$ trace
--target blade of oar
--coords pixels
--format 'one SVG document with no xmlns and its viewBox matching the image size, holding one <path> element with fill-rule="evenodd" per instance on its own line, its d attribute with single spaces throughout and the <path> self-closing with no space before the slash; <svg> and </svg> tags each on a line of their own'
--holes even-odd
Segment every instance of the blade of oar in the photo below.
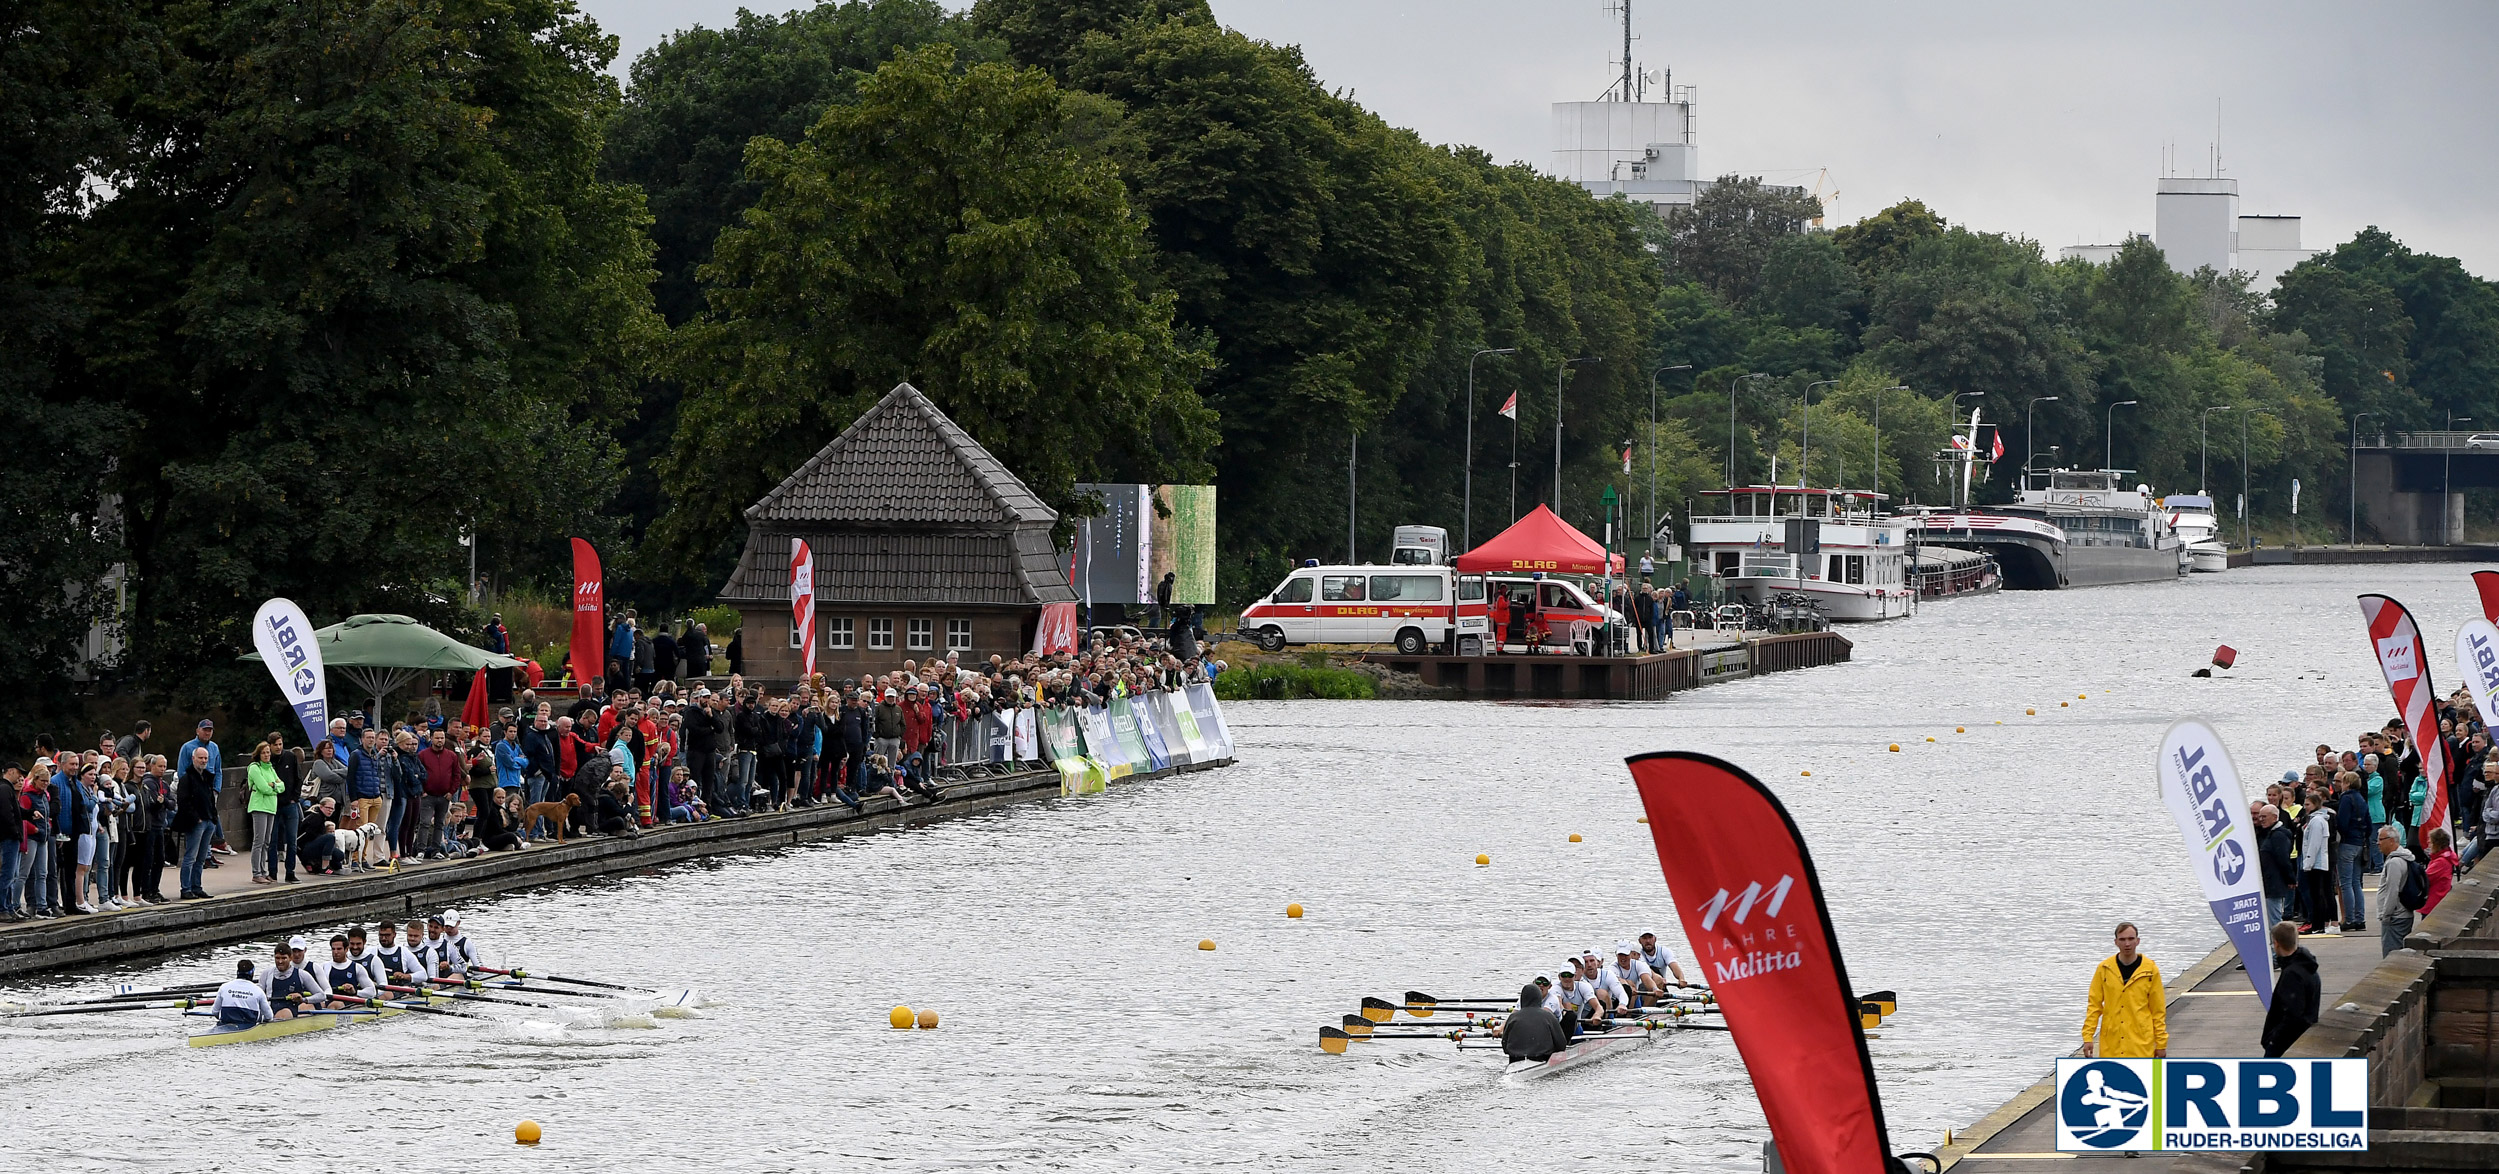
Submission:
<svg viewBox="0 0 2499 1174">
<path fill-rule="evenodd" d="M 439 997 L 446 997 L 458 1000 L 479 1001 L 496 1004 L 546 1009 L 561 1009 L 558 1005 L 532 1001 L 503 998 L 455 991 L 437 991 L 431 993 Z M 406 994 L 426 993 L 412 987 L 396 986 L 383 986 L 383 990 Z"/>
<path fill-rule="evenodd" d="M 1422 992 L 1409 990 L 1404 996 L 1407 1003 L 1429 1006 L 1438 1005 L 1463 1004 L 1493 1005 L 1505 1009 L 1515 1008 L 1519 1002 L 1516 995 L 1480 998 L 1437 997 Z"/>
<path fill-rule="evenodd" d="M 1881 990 L 1860 996 L 1860 1002 L 1874 1004 L 1879 1008 L 1878 1013 L 1886 1017 L 1896 1014 L 1897 1004 L 1897 993 L 1890 990 Z"/>
<path fill-rule="evenodd" d="M 486 973 L 507 974 L 516 978 L 528 979 L 533 978 L 545 981 L 619 991 L 641 992 L 644 988 L 595 980 L 568 977 L 550 974 L 538 974 L 518 967 L 507 971 L 481 967 L 473 968 Z"/>
<path fill-rule="evenodd" d="M 1361 999 L 1362 1016 L 1374 1022 L 1386 1022 L 1392 1018 L 1399 1006 L 1380 999 L 1366 996 Z"/>
<path fill-rule="evenodd" d="M 1375 1022 L 1362 1015 L 1349 1013 L 1342 1018 L 1342 1030 L 1351 1036 L 1366 1037 L 1375 1033 Z"/>
<path fill-rule="evenodd" d="M 1323 1051 L 1330 1054 L 1344 1054 L 1352 1037 L 1340 1029 L 1323 1026 L 1320 1029 L 1320 1045 Z"/>
</svg>

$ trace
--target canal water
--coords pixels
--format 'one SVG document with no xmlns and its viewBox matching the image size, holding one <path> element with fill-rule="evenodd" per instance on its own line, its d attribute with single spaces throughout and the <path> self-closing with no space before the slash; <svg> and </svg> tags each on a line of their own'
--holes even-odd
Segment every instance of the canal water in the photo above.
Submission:
<svg viewBox="0 0 2499 1174">
<path fill-rule="evenodd" d="M 1642 750 L 1691 749 L 1726 757 L 1772 783 L 1809 839 L 1855 979 L 1900 992 L 1899 1011 L 1871 1044 L 1896 1150 L 1928 1149 L 2043 1073 L 2074 1043 L 2087 976 L 2120 918 L 2141 923 L 2146 951 L 2175 975 L 2219 942 L 2152 782 L 2158 738 L 2180 716 L 2211 720 L 2254 785 L 2390 717 L 2353 596 L 2384 589 L 2414 606 L 2442 689 L 2455 625 L 2475 608 L 2464 568 L 2256 568 L 2166 584 L 1951 601 L 1908 621 L 1852 630 L 1856 662 L 1701 689 L 1650 704 L 1266 703 L 1230 707 L 1241 765 L 915 829 L 482 901 L 465 912 L 489 955 L 551 971 L 699 989 L 715 1002 L 700 1019 L 569 1027 L 543 1012 L 496 1007 L 496 1023 L 420 1017 L 265 1044 L 189 1050 L 171 1012 L 0 1022 L 0 1165 L 39 1170 L 615 1170 L 678 1162 L 713 1170 L 1535 1170 L 1598 1162 L 1655 1170 L 1757 1170 L 1765 1126 L 1729 1039 L 1695 1031 L 1530 1087 L 1499 1087 L 1493 1059 L 1439 1042 L 1369 1042 L 1344 1057 L 1321 1054 L 1316 1033 L 1371 995 L 1498 996 L 1572 952 L 1650 931 L 1682 939 L 1621 759 Z M 114 981 L 188 981 L 230 974 L 238 945 L 0 991 L 69 997 Z M 894 1004 L 938 1009 L 938 1031 L 890 1030 Z M 2239 668 L 2206 680 L 2189 676 L 2223 642 L 2240 650 Z M 509 1138 L 522 1118 L 544 1123 L 545 1144 L 522 1151 Z"/>
</svg>

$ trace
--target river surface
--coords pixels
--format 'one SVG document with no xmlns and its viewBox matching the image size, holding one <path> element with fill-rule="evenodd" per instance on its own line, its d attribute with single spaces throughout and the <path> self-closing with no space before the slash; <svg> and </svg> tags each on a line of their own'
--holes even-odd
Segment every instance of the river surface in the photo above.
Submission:
<svg viewBox="0 0 2499 1174">
<path fill-rule="evenodd" d="M 1765 1126 L 1728 1037 L 1693 1031 L 1551 1081 L 1505 1089 L 1489 1056 L 1437 1042 L 1369 1042 L 1344 1057 L 1321 1054 L 1316 1033 L 1371 995 L 1497 996 L 1572 951 L 1655 930 L 1684 950 L 1622 757 L 1683 748 L 1724 756 L 1773 784 L 1808 837 L 1855 981 L 1900 992 L 1899 1011 L 1871 1044 L 1896 1150 L 1927 1149 L 2037 1078 L 2075 1041 L 2086 979 L 2120 918 L 2141 923 L 2146 951 L 2176 975 L 2219 942 L 2152 781 L 2161 731 L 2185 715 L 2214 722 L 2253 787 L 2390 716 L 2353 596 L 2382 588 L 2409 603 L 2426 628 L 2434 679 L 2452 688 L 2452 632 L 2475 607 L 2465 567 L 2254 568 L 2167 584 L 1954 600 L 1911 620 L 1854 629 L 1855 663 L 1711 687 L 1650 704 L 1262 703 L 1230 706 L 1240 765 L 912 829 L 481 901 L 466 911 L 488 955 L 550 971 L 698 989 L 716 1002 L 698 1019 L 567 1027 L 545 1012 L 499 1007 L 495 1024 L 419 1016 L 272 1043 L 189 1050 L 172 1012 L 0 1022 L 0 1168 L 118 1170 L 729 1170 L 1541 1170 L 1603 1162 L 1650 1170 L 1757 1170 Z M 69 998 L 114 983 L 213 980 L 264 940 L 1 990 Z M 939 1031 L 891 1031 L 885 1014 L 896 1003 L 940 1010 Z M 2221 642 L 2241 652 L 2235 672 L 2191 679 Z M 524 1151 L 509 1139 L 522 1118 L 544 1122 L 546 1143 Z"/>
</svg>

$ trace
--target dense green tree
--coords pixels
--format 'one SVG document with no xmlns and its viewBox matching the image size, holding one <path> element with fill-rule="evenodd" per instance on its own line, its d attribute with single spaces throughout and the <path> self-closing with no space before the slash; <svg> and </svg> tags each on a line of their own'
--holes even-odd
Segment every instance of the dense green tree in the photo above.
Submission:
<svg viewBox="0 0 2499 1174">
<path fill-rule="evenodd" d="M 970 15 L 978 31 L 1001 40 L 1017 62 L 1041 68 L 1062 80 L 1091 35 L 1118 36 L 1131 21 L 1157 25 L 1169 19 L 1210 27 L 1217 23 L 1206 0 L 980 0 Z"/>
<path fill-rule="evenodd" d="M 1834 243 L 1851 263 L 1870 276 L 1905 265 L 1911 250 L 1921 241 L 1943 236 L 1946 222 L 1919 200 L 1904 200 L 1856 223 L 1840 227 L 1832 233 Z"/>
<path fill-rule="evenodd" d="M 1829 234 L 1816 232 L 1780 237 L 1771 244 L 1763 263 L 1753 308 L 1761 316 L 1792 328 L 1848 333 L 1856 328 L 1863 310 L 1863 292 L 1858 276 Z"/>
<path fill-rule="evenodd" d="M 1760 178 L 1728 175 L 1701 191 L 1690 205 L 1669 208 L 1659 225 L 1658 242 L 1669 280 L 1695 282 L 1734 305 L 1744 306 L 1754 297 L 1777 243 L 1802 233 L 1808 222 L 1823 214 L 1819 201 L 1794 189 L 1764 184 Z"/>
<path fill-rule="evenodd" d="M 762 188 L 739 227 L 723 231 L 707 268 L 707 312 L 681 331 L 668 367 L 690 390 L 662 475 L 671 503 L 653 538 L 677 558 L 695 558 L 738 536 L 742 510 L 896 383 L 910 380 L 1064 514 L 1080 505 L 1074 484 L 1098 478 L 1184 480 L 1201 475 L 1214 422 L 1192 389 L 1207 360 L 1172 327 L 1172 298 L 1140 290 L 1147 240 L 1109 158 L 1065 137 L 1072 103 L 1042 72 L 986 63 L 959 71 L 949 46 L 904 52 L 860 84 L 855 101 L 831 105 L 798 144 L 759 138 L 749 145 L 747 172 Z"/>
</svg>

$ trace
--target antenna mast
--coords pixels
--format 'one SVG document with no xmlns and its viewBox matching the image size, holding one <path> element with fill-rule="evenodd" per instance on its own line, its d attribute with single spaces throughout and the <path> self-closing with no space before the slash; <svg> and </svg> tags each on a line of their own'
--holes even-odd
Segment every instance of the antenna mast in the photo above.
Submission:
<svg viewBox="0 0 2499 1174">
<path fill-rule="evenodd" d="M 1617 101 L 1634 102 L 1640 100 L 1640 85 L 1635 70 L 1632 53 L 1632 0 L 1609 0 L 1606 9 L 1609 13 L 1619 12 L 1622 20 L 1623 44 L 1620 74 L 1616 89 L 1609 92 Z"/>
</svg>

